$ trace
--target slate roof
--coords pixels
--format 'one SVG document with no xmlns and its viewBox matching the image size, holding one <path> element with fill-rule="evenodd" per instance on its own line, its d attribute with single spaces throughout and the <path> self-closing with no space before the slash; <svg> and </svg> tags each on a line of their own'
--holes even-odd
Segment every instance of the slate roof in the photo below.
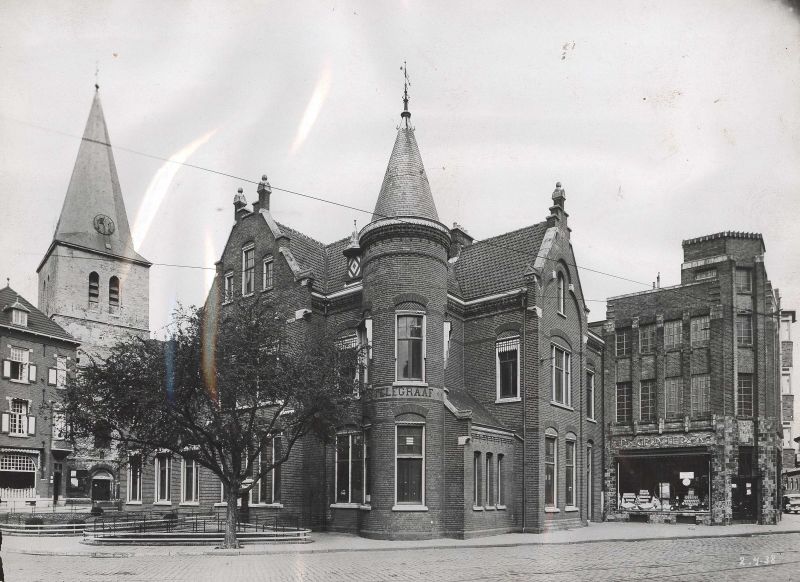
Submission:
<svg viewBox="0 0 800 582">
<path fill-rule="evenodd" d="M 438 215 L 415 137 L 413 128 L 399 127 L 397 135 L 374 211 L 372 222 L 387 217 L 419 217 L 438 221 Z"/>
<path fill-rule="evenodd" d="M 466 300 L 482 297 L 521 287 L 523 283 L 523 276 L 527 266 L 533 264 L 539 251 L 547 226 L 546 221 L 477 242 L 462 249 L 460 257 L 450 268 L 453 275 L 450 281 L 449 292 L 457 295 Z"/>
<path fill-rule="evenodd" d="M 0 289 L 0 325 L 20 330 L 22 332 L 29 332 L 43 334 L 57 338 L 77 345 L 79 342 L 65 331 L 62 327 L 52 320 L 9 286 Z M 28 310 L 28 323 L 27 328 L 12 324 L 12 317 L 11 310 L 5 308 L 12 305 L 17 301 Z"/>
<path fill-rule="evenodd" d="M 448 388 L 447 399 L 460 411 L 471 411 L 473 423 L 490 427 L 494 427 L 506 430 L 511 430 L 506 427 L 498 420 L 476 399 L 467 391 L 462 388 Z"/>
<path fill-rule="evenodd" d="M 108 133 L 99 96 L 96 91 L 54 236 L 54 241 L 77 246 L 104 254 L 109 254 L 149 264 L 142 256 L 135 252 Z M 109 235 L 100 234 L 95 228 L 94 221 L 99 214 L 109 217 L 114 221 L 114 231 Z"/>
</svg>

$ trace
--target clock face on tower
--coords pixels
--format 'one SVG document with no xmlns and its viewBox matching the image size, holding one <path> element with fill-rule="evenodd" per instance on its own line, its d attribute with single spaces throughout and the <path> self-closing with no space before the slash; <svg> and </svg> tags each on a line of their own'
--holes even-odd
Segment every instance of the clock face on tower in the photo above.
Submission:
<svg viewBox="0 0 800 582">
<path fill-rule="evenodd" d="M 96 231 L 101 234 L 106 235 L 111 235 L 115 229 L 115 225 L 112 219 L 106 215 L 102 214 L 99 214 L 94 217 L 93 221 L 93 225 Z"/>
</svg>

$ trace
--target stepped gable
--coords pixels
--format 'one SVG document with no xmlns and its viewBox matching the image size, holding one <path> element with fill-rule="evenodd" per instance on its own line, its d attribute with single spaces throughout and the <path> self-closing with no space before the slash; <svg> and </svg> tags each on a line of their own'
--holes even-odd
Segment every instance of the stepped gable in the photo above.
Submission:
<svg viewBox="0 0 800 582">
<path fill-rule="evenodd" d="M 476 399 L 465 389 L 461 388 L 448 388 L 447 399 L 461 412 L 471 412 L 472 423 L 485 426 L 502 429 L 511 432 L 511 429 L 505 426 L 498 420 Z"/>
<path fill-rule="evenodd" d="M 533 262 L 540 250 L 543 238 L 548 226 L 546 222 L 543 222 L 481 241 L 477 241 L 462 249 L 460 257 L 453 266 L 455 277 L 459 285 L 462 299 L 468 300 L 491 295 L 523 286 L 526 265 Z M 454 292 L 451 285 L 450 290 Z"/>
<path fill-rule="evenodd" d="M 42 312 L 9 286 L 0 289 L 0 325 L 28 332 L 44 334 L 69 342 L 78 344 L 79 342 L 54 321 L 49 318 Z M 27 327 L 23 327 L 12 324 L 12 318 L 11 309 L 6 309 L 17 302 L 19 302 L 28 312 L 28 323 Z"/>
<path fill-rule="evenodd" d="M 106 124 L 98 91 L 93 101 L 59 219 L 56 228 L 53 241 L 95 252 L 125 258 L 149 265 L 146 259 L 135 252 Z M 114 221 L 112 226 L 107 220 Z"/>
<path fill-rule="evenodd" d="M 438 215 L 414 133 L 414 129 L 406 125 L 399 128 L 372 218 L 372 222 L 387 217 L 416 217 L 439 221 Z"/>
</svg>

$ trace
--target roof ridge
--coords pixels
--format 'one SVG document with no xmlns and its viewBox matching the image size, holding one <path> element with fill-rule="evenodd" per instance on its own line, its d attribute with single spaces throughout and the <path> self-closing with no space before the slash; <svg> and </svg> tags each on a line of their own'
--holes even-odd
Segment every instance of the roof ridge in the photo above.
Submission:
<svg viewBox="0 0 800 582">
<path fill-rule="evenodd" d="M 314 243 L 319 246 L 324 248 L 326 245 L 320 241 L 300 231 L 280 222 L 276 221 L 276 223 L 281 229 L 285 229 L 293 233 Z"/>
<path fill-rule="evenodd" d="M 474 240 L 469 246 L 464 247 L 464 251 L 474 247 L 479 244 L 488 242 L 501 237 L 521 232 L 528 229 L 534 228 L 547 223 L 547 221 L 541 221 L 543 222 L 535 223 L 522 227 L 512 231 L 510 231 L 489 237 L 485 239 Z"/>
</svg>

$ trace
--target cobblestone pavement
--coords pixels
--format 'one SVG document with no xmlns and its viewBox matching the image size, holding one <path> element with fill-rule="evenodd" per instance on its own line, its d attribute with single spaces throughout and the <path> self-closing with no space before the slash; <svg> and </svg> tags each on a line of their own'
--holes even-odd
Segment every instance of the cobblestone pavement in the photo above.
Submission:
<svg viewBox="0 0 800 582">
<path fill-rule="evenodd" d="M 671 540 L 655 540 L 502 548 L 469 548 L 303 554 L 222 556 L 141 556 L 125 558 L 95 558 L 71 556 L 43 556 L 3 553 L 7 581 L 144 581 L 189 581 L 193 582 L 246 580 L 319 582 L 337 580 L 377 582 L 388 581 L 423 580 L 427 582 L 458 582 L 524 580 L 554 582 L 583 580 L 604 581 L 672 580 L 681 581 L 761 580 L 767 577 L 771 582 L 800 581 L 800 534 L 777 534 L 764 536 Z"/>
</svg>

